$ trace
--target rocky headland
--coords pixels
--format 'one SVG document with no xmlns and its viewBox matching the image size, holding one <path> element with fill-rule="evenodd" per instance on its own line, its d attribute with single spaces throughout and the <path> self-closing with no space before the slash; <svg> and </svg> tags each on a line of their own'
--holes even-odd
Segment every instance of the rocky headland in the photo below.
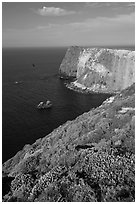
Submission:
<svg viewBox="0 0 137 204">
<path fill-rule="evenodd" d="M 84 92 L 95 92 L 112 93 L 120 91 L 134 83 L 135 79 L 135 51 L 123 50 L 110 49 L 102 48 L 90 48 L 74 47 L 70 47 L 67 51 L 65 56 L 60 66 L 60 75 L 65 78 L 70 77 L 74 77 L 75 81 L 67 85 L 68 88 L 80 91 L 84 90 Z"/>
<path fill-rule="evenodd" d="M 78 83 L 83 84 L 87 87 L 92 88 L 92 79 L 95 80 L 93 85 L 100 84 L 101 88 L 96 90 L 115 91 L 119 92 L 108 99 L 99 107 L 83 114 L 79 116 L 73 121 L 68 121 L 43 138 L 38 139 L 33 145 L 27 145 L 12 158 L 3 164 L 3 201 L 8 202 L 14 201 L 49 202 L 114 202 L 123 201 L 131 202 L 135 201 L 135 93 L 134 74 L 134 52 L 128 51 L 123 51 L 118 60 L 118 55 L 115 56 L 115 65 L 111 65 L 114 52 L 110 51 L 104 51 L 110 54 L 110 58 L 107 56 L 105 61 L 101 60 L 94 66 L 84 68 L 89 64 L 93 64 L 91 57 L 91 52 L 89 52 L 90 60 L 85 55 L 85 61 L 81 62 L 81 67 L 77 65 L 80 63 L 79 56 L 83 48 L 77 48 L 76 54 L 73 47 L 73 55 L 69 52 L 69 58 L 65 57 L 61 65 L 60 70 L 61 76 L 69 77 L 75 77 Z M 106 81 L 106 89 L 102 89 L 100 79 Z M 95 73 L 93 78 L 91 73 Z M 71 62 L 72 55 L 74 57 Z M 106 59 L 108 63 L 105 64 Z M 114 75 L 112 78 L 112 72 Z"/>
</svg>

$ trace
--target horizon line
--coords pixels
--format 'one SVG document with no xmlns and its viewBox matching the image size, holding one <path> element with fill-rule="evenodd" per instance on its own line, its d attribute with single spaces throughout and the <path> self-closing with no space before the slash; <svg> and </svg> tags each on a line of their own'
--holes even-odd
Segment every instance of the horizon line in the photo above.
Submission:
<svg viewBox="0 0 137 204">
<path fill-rule="evenodd" d="M 2 50 L 4 48 L 14 48 L 12 49 L 17 48 L 59 48 L 74 47 L 135 47 L 135 44 L 124 44 L 118 45 L 120 44 L 116 45 L 112 45 L 114 44 L 110 45 L 73 45 L 59 46 L 2 46 Z"/>
</svg>

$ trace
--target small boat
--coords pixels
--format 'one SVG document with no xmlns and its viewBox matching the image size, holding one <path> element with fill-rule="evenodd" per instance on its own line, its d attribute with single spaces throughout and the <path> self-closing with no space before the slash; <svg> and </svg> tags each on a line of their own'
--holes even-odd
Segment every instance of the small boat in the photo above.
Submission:
<svg viewBox="0 0 137 204">
<path fill-rule="evenodd" d="M 14 84 L 17 84 L 15 85 L 20 84 L 23 82 L 21 81 L 15 81 Z"/>
<path fill-rule="evenodd" d="M 52 105 L 51 101 L 47 100 L 46 102 L 40 102 L 37 107 L 39 109 L 47 109 L 52 107 Z"/>
</svg>

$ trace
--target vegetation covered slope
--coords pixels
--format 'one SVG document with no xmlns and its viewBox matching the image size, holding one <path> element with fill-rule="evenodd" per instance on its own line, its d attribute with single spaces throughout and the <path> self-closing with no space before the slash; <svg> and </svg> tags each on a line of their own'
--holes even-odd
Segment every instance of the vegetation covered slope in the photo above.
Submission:
<svg viewBox="0 0 137 204">
<path fill-rule="evenodd" d="M 135 201 L 135 167 L 134 169 L 135 161 L 135 143 L 134 145 L 135 140 L 134 136 L 135 132 L 135 85 L 133 85 L 105 101 L 101 106 L 86 113 L 76 118 L 75 120 L 67 122 L 42 139 L 37 140 L 34 144 L 25 146 L 22 151 L 18 152 L 15 156 L 3 164 L 3 201 L 36 201 L 73 202 L 78 201 L 76 202 L 113 201 Z"/>
</svg>

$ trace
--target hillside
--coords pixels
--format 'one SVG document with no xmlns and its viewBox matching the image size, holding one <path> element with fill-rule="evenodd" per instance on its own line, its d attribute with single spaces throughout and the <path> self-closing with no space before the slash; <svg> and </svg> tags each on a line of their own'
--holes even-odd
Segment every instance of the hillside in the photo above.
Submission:
<svg viewBox="0 0 137 204">
<path fill-rule="evenodd" d="M 3 201 L 7 202 L 14 201 L 24 201 L 67 202 L 94 202 L 99 201 L 103 202 L 120 201 L 135 201 L 135 84 L 133 84 L 116 95 L 109 98 L 99 107 L 88 112 L 78 117 L 74 121 L 69 121 L 56 129 L 48 135 L 43 138 L 41 138 L 31 145 L 27 145 L 12 158 L 3 164 Z M 132 82 L 132 79 L 122 85 L 123 88 Z M 78 79 L 82 81 L 81 75 Z M 129 76 L 126 74 L 125 78 Z"/>
</svg>

